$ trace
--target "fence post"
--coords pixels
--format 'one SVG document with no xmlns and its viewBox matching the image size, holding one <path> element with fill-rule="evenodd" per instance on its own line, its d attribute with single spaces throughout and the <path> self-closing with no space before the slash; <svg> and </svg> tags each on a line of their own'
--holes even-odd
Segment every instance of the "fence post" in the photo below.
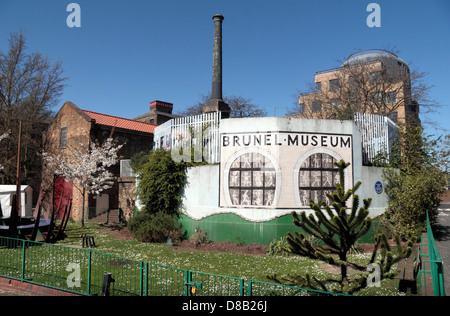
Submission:
<svg viewBox="0 0 450 316">
<path fill-rule="evenodd" d="M 244 279 L 241 278 L 239 281 L 240 281 L 240 296 L 245 296 L 245 288 Z"/>
<path fill-rule="evenodd" d="M 22 240 L 22 245 L 23 243 L 22 250 L 22 270 L 21 281 L 24 282 L 25 278 L 25 263 L 26 259 L 25 250 L 25 240 Z"/>
<path fill-rule="evenodd" d="M 140 263 L 140 272 L 139 289 L 139 296 L 143 296 L 143 288 L 144 272 L 144 264 L 141 260 Z"/>
<path fill-rule="evenodd" d="M 144 283 L 145 281 L 144 286 L 144 295 L 147 296 L 148 296 L 148 262 L 146 262 L 145 265 L 145 270 L 144 272 L 145 274 Z"/>
<path fill-rule="evenodd" d="M 248 291 L 247 295 L 250 296 L 252 296 L 252 280 L 248 280 L 248 285 L 247 289 Z"/>
<path fill-rule="evenodd" d="M 184 278 L 184 282 L 185 286 L 184 285 L 185 291 L 184 296 L 190 296 L 190 285 L 189 285 L 191 281 L 191 272 L 189 270 L 185 270 Z"/>
<path fill-rule="evenodd" d="M 87 294 L 88 296 L 90 295 L 90 291 L 91 275 L 91 249 L 89 249 L 88 252 L 88 272 L 87 289 Z"/>
</svg>

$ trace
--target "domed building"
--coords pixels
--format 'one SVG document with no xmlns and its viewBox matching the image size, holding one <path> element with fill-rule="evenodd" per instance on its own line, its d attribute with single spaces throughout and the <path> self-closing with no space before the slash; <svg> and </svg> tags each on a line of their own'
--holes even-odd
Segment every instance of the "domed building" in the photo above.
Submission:
<svg viewBox="0 0 450 316">
<path fill-rule="evenodd" d="M 296 117 L 330 119 L 350 119 L 354 112 L 377 114 L 389 117 L 393 121 L 397 123 L 409 123 L 420 124 L 419 113 L 419 104 L 411 97 L 411 87 L 410 72 L 408 64 L 394 53 L 384 50 L 375 49 L 360 51 L 351 55 L 337 68 L 316 73 L 314 79 L 315 86 L 307 93 L 298 97 L 301 111 Z"/>
<path fill-rule="evenodd" d="M 370 50 L 364 50 L 351 54 L 347 59 L 341 66 L 347 66 L 361 64 L 365 64 L 374 62 L 378 61 L 382 61 L 386 64 L 391 64 L 395 66 L 404 67 L 409 68 L 406 62 L 404 61 L 395 54 L 391 52 L 385 50 L 377 49 Z"/>
</svg>

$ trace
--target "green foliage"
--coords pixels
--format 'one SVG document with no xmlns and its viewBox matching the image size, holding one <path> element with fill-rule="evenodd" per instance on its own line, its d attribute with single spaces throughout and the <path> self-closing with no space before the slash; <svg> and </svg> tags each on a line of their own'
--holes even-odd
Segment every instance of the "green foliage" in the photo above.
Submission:
<svg viewBox="0 0 450 316">
<path fill-rule="evenodd" d="M 288 243 L 287 247 L 288 251 L 294 254 L 322 261 L 340 268 L 341 272 L 341 280 L 328 280 L 339 285 L 339 291 L 351 294 L 367 287 L 367 266 L 347 260 L 349 253 L 354 251 L 358 239 L 370 230 L 372 219 L 368 216 L 371 199 L 363 199 L 363 206 L 359 207 L 359 196 L 354 194 L 361 184 L 359 181 L 352 189 L 345 191 L 344 186 L 344 170 L 350 165 L 342 160 L 335 165 L 339 168 L 340 181 L 336 186 L 336 191 L 332 194 L 326 194 L 331 202 L 331 206 L 322 201 L 316 203 L 310 200 L 310 207 L 314 212 L 307 216 L 304 211 L 299 214 L 292 212 L 295 225 L 300 227 L 307 235 L 298 232 L 288 233 L 286 239 Z M 381 234 L 376 237 L 376 245 L 369 264 L 375 263 L 379 247 L 381 247 L 381 259 L 376 262 L 380 267 L 381 272 L 380 279 L 393 277 L 396 273 L 391 271 L 393 264 L 410 255 L 411 251 L 410 246 L 406 250 L 402 249 L 398 239 L 397 256 L 393 255 L 385 235 Z M 327 283 L 307 274 L 304 276 L 292 275 L 282 280 L 276 276 L 268 276 L 273 280 L 280 282 L 285 282 L 291 285 L 305 286 L 321 290 L 327 290 Z M 349 267 L 360 271 L 361 275 L 355 279 L 349 280 L 347 273 Z M 353 195 L 350 211 L 347 212 L 347 203 Z M 323 245 L 312 242 L 311 236 L 321 241 Z"/>
<path fill-rule="evenodd" d="M 270 255 L 274 255 L 287 256 L 291 254 L 288 250 L 287 246 L 288 246 L 286 238 L 282 237 L 281 238 L 277 240 L 273 240 L 269 245 L 269 247 L 267 253 Z"/>
<path fill-rule="evenodd" d="M 157 149 L 149 153 L 141 152 L 132 157 L 132 165 L 133 171 L 139 174 L 140 181 L 137 191 L 137 195 L 144 206 L 129 222 L 128 227 L 138 240 L 145 242 L 166 242 L 169 236 L 174 243 L 179 242 L 185 235 L 178 220 L 178 211 L 186 176 L 185 171 L 187 164 L 182 162 L 178 163 L 174 161 L 171 156 L 171 152 L 163 149 Z"/>
<path fill-rule="evenodd" d="M 173 161 L 170 152 L 163 149 L 158 149 L 149 153 L 148 160 L 139 168 L 140 176 L 140 183 L 137 189 L 137 195 L 144 205 L 144 211 L 151 214 L 162 212 L 167 214 L 178 215 L 178 209 L 181 199 L 182 190 L 185 184 L 186 173 L 185 175 L 186 163 L 178 163 Z"/>
<path fill-rule="evenodd" d="M 194 233 L 189 237 L 189 241 L 195 245 L 196 246 L 200 245 L 201 244 L 206 244 L 211 242 L 211 241 L 208 237 L 206 231 L 203 231 L 197 228 L 196 228 Z"/>
<path fill-rule="evenodd" d="M 393 168 L 388 168 L 384 170 L 385 188 L 389 203 L 388 211 L 385 217 L 394 225 L 396 233 L 405 238 L 412 236 L 419 236 L 426 226 L 426 211 L 429 211 L 431 223 L 433 224 L 437 216 L 437 210 L 440 204 L 440 195 L 445 191 L 446 177 L 444 170 L 448 164 L 449 149 L 441 146 L 442 142 L 441 138 L 433 139 L 423 134 L 423 127 L 407 126 L 400 130 L 400 136 L 395 146 L 397 154 L 394 158 Z"/>
<path fill-rule="evenodd" d="M 137 153 L 131 157 L 131 167 L 134 173 L 139 173 L 142 167 L 145 163 L 149 162 L 150 158 L 150 157 L 149 153 L 145 151 L 142 151 Z"/>
<path fill-rule="evenodd" d="M 175 244 L 179 242 L 183 239 L 185 234 L 180 223 L 178 222 L 178 218 L 174 215 L 161 212 L 151 214 L 141 211 L 132 218 L 128 224 L 128 228 L 135 236 L 139 241 L 146 242 L 155 242 L 159 243 L 166 242 L 169 236 Z"/>
</svg>

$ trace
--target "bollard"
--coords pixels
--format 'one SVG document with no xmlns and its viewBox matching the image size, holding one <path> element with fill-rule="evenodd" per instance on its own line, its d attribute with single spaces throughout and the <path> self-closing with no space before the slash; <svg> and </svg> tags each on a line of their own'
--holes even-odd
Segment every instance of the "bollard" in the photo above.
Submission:
<svg viewBox="0 0 450 316">
<path fill-rule="evenodd" d="M 112 276 L 110 272 L 105 272 L 104 275 L 102 287 L 102 291 L 101 295 L 104 296 L 110 296 L 110 284 L 116 281 L 112 278 Z"/>
</svg>

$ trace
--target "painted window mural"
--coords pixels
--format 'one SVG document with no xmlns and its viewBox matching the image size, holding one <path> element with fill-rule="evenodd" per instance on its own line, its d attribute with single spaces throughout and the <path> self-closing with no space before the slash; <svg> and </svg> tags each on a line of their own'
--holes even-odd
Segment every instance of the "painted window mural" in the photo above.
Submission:
<svg viewBox="0 0 450 316">
<path fill-rule="evenodd" d="M 336 184 L 339 180 L 338 168 L 333 163 L 337 160 L 332 156 L 325 153 L 316 153 L 311 155 L 303 161 L 300 168 L 298 181 L 299 187 L 299 194 L 302 205 L 308 205 L 310 200 L 312 200 L 317 203 L 320 199 L 328 203 L 329 201 L 325 194 L 330 194 L 336 190 Z"/>
<path fill-rule="evenodd" d="M 282 132 L 265 132 L 263 133 L 230 133 L 221 135 L 220 191 L 218 205 L 225 208 L 230 208 L 226 212 L 241 212 L 243 217 L 253 216 L 254 212 L 262 211 L 263 216 L 277 213 L 269 211 L 277 208 L 279 214 L 297 209 L 310 209 L 309 200 L 317 201 L 322 200 L 327 202 L 326 194 L 334 192 L 339 179 L 338 170 L 333 163 L 342 159 L 352 164 L 352 136 L 344 134 L 334 134 Z M 352 167 L 345 170 L 345 187 L 349 188 L 353 181 Z"/>
<path fill-rule="evenodd" d="M 269 206 L 273 204 L 276 190 L 276 171 L 271 161 L 262 154 L 253 152 L 254 153 L 246 153 L 239 156 L 233 161 L 229 170 L 229 192 L 231 201 L 233 205 L 252 206 Z"/>
</svg>

